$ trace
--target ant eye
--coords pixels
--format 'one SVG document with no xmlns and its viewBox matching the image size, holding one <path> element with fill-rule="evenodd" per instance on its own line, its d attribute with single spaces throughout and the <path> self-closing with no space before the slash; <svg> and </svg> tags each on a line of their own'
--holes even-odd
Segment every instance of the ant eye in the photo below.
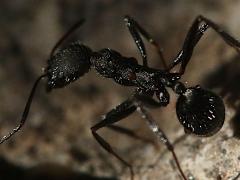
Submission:
<svg viewBox="0 0 240 180">
<path fill-rule="evenodd" d="M 177 115 L 180 122 L 184 127 L 186 132 L 189 132 L 201 136 L 208 136 L 213 134 L 217 132 L 223 125 L 225 117 L 225 108 L 222 99 L 218 96 L 212 92 L 203 89 L 198 86 L 186 89 L 184 93 L 180 95 L 177 102 L 176 109 Z"/>
</svg>

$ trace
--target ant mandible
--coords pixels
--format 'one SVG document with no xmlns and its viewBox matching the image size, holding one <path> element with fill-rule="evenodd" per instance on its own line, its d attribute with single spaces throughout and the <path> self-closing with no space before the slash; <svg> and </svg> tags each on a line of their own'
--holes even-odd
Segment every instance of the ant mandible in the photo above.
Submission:
<svg viewBox="0 0 240 180">
<path fill-rule="evenodd" d="M 99 51 L 94 51 L 85 45 L 77 41 L 60 50 L 56 51 L 66 38 L 78 28 L 85 20 L 80 21 L 67 32 L 56 44 L 52 50 L 45 73 L 38 78 L 34 84 L 27 102 L 19 124 L 7 135 L 0 140 L 0 144 L 8 139 L 21 129 L 27 118 L 35 91 L 40 80 L 46 77 L 48 79 L 46 87 L 48 92 L 56 88 L 61 88 L 76 80 L 93 68 L 103 77 L 112 79 L 117 83 L 123 86 L 132 86 L 136 88 L 132 95 L 126 100 L 115 108 L 110 111 L 95 125 L 91 128 L 91 132 L 99 144 L 107 151 L 114 156 L 129 168 L 131 173 L 131 180 L 134 176 L 132 166 L 114 151 L 111 147 L 97 132 L 100 128 L 107 127 L 111 128 L 134 137 L 138 137 L 133 132 L 127 129 L 118 127 L 113 124 L 132 114 L 136 110 L 142 114 L 143 119 L 145 119 L 151 129 L 172 154 L 178 169 L 183 179 L 188 180 L 182 169 L 175 153 L 174 148 L 163 131 L 159 127 L 156 122 L 148 112 L 145 106 L 152 107 L 163 107 L 169 105 L 169 94 L 166 88 L 172 89 L 178 96 L 176 107 L 177 116 L 185 131 L 186 132 L 201 136 L 210 136 L 220 130 L 223 125 L 225 117 L 225 108 L 222 100 L 219 96 L 212 92 L 204 89 L 198 85 L 194 87 L 187 87 L 179 81 L 181 77 L 184 73 L 192 55 L 194 49 L 206 30 L 210 27 L 218 33 L 226 43 L 235 48 L 239 54 L 240 42 L 224 31 L 216 24 L 212 21 L 200 15 L 195 19 L 186 36 L 181 50 L 168 67 L 159 46 L 143 28 L 131 17 L 125 15 L 124 20 L 141 54 L 143 65 L 140 65 L 135 58 L 124 57 L 118 52 L 111 49 L 103 49 Z M 156 69 L 148 67 L 148 61 L 146 51 L 141 36 L 142 36 L 157 49 L 160 58 L 164 65 L 164 69 Z M 176 73 L 171 73 L 171 70 L 180 63 L 180 70 Z"/>
</svg>

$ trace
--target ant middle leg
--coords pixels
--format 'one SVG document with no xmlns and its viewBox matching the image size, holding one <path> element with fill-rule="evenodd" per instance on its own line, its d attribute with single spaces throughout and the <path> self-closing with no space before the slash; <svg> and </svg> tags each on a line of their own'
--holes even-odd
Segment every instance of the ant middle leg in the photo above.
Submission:
<svg viewBox="0 0 240 180">
<path fill-rule="evenodd" d="M 91 130 L 94 137 L 97 141 L 104 149 L 115 157 L 130 169 L 131 176 L 131 180 L 133 180 L 134 174 L 133 169 L 131 164 L 130 164 L 126 161 L 113 150 L 109 143 L 104 140 L 97 132 L 100 128 L 107 127 L 113 124 L 114 123 L 119 121 L 133 113 L 136 109 L 136 107 L 133 103 L 131 99 L 128 99 L 121 104 L 117 106 L 117 107 L 106 114 L 102 121 L 101 121 L 92 127 Z"/>
<path fill-rule="evenodd" d="M 110 125 L 107 126 L 107 127 L 112 130 L 119 133 L 126 135 L 130 137 L 141 141 L 145 143 L 151 144 L 155 147 L 158 148 L 158 146 L 155 142 L 155 141 L 152 140 L 139 135 L 130 129 L 120 126 L 112 124 Z"/>
<path fill-rule="evenodd" d="M 142 102 L 136 101 L 137 110 L 142 114 L 142 116 L 147 122 L 150 128 L 157 136 L 160 140 L 162 142 L 166 145 L 167 149 L 172 153 L 174 160 L 180 173 L 184 180 L 187 180 L 187 178 L 183 171 L 181 167 L 178 159 L 174 150 L 174 148 L 172 144 L 170 142 L 165 134 L 160 128 L 156 122 L 152 117 L 147 111 L 143 105 Z"/>
<path fill-rule="evenodd" d="M 218 25 L 212 21 L 208 19 L 203 16 L 199 15 L 194 21 L 187 34 L 183 44 L 182 48 L 178 54 L 169 67 L 169 71 L 173 68 L 178 64 L 181 63 L 180 70 L 179 72 L 181 75 L 184 74 L 186 67 L 188 64 L 192 55 L 194 49 L 206 30 L 210 27 L 218 34 L 219 34 L 224 41 L 229 45 L 233 47 L 239 54 L 240 52 L 240 42 L 233 37 L 228 33 L 225 31 Z"/>
<path fill-rule="evenodd" d="M 147 55 L 144 44 L 139 34 L 139 33 L 150 43 L 155 47 L 159 55 L 161 61 L 164 67 L 164 69 L 167 69 L 167 65 L 164 57 L 162 49 L 159 45 L 149 34 L 149 33 L 140 26 L 137 21 L 136 21 L 131 17 L 127 15 L 124 18 L 125 23 L 126 21 L 126 26 L 127 26 L 133 38 L 135 43 L 137 46 L 139 50 L 143 60 L 143 64 L 144 66 L 148 66 L 147 63 Z"/>
</svg>

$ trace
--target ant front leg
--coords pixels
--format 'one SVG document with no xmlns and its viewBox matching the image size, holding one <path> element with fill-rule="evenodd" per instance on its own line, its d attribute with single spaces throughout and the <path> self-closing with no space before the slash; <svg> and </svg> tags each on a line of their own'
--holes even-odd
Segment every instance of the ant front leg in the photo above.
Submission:
<svg viewBox="0 0 240 180">
<path fill-rule="evenodd" d="M 101 146 L 107 151 L 114 156 L 130 169 L 131 175 L 131 180 L 133 180 L 134 174 L 133 170 L 131 165 L 115 152 L 109 144 L 109 143 L 104 140 L 97 132 L 100 128 L 107 127 L 113 124 L 114 123 L 119 121 L 133 113 L 136 109 L 136 107 L 133 103 L 132 100 L 128 99 L 114 109 L 113 109 L 105 115 L 102 121 L 101 121 L 91 128 L 92 133 L 94 137 Z"/>
<path fill-rule="evenodd" d="M 181 63 L 180 72 L 178 73 L 183 74 L 184 74 L 186 67 L 188 64 L 192 55 L 194 49 L 206 30 L 210 27 L 221 36 L 224 41 L 229 45 L 236 49 L 237 52 L 240 53 L 240 42 L 233 37 L 212 21 L 200 15 L 194 21 L 188 33 L 187 34 L 181 50 L 173 61 L 168 70 L 170 70 L 178 64 Z"/>
<path fill-rule="evenodd" d="M 141 102 L 137 101 L 136 102 L 137 109 L 142 115 L 142 116 L 147 122 L 151 130 L 156 134 L 160 141 L 164 143 L 169 151 L 172 153 L 174 160 L 180 173 L 184 180 L 187 180 L 187 178 L 182 170 L 181 166 L 180 165 L 179 161 L 174 150 L 174 148 L 172 144 L 170 142 L 165 134 L 160 128 L 156 122 L 152 117 L 147 111 Z"/>
<path fill-rule="evenodd" d="M 155 47 L 160 57 L 160 59 L 165 69 L 167 69 L 167 65 L 164 57 L 163 54 L 162 48 L 160 48 L 159 44 L 150 36 L 148 32 L 143 29 L 134 19 L 129 16 L 126 15 L 124 18 L 125 23 L 126 21 L 126 26 L 127 26 L 133 38 L 135 43 L 137 46 L 139 50 L 143 60 L 143 64 L 144 66 L 148 66 L 147 63 L 147 55 L 144 44 L 139 34 L 139 33 L 150 43 Z"/>
</svg>

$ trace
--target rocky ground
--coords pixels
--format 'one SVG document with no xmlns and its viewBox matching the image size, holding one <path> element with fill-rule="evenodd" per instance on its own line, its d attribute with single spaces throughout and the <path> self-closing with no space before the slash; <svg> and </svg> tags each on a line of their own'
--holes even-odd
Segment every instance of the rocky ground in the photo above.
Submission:
<svg viewBox="0 0 240 180">
<path fill-rule="evenodd" d="M 142 1 L 91 0 L 85 1 L 64 0 L 54 1 L 36 1 L 32 0 L 10 1 L 2 0 L 0 8 L 0 134 L 4 135 L 17 124 L 34 80 L 42 73 L 52 47 L 65 31 L 81 18 L 86 18 L 86 23 L 68 41 L 78 40 L 82 41 L 94 50 L 108 47 L 116 50 L 126 56 L 133 56 L 140 60 L 139 54 L 124 24 L 123 15 L 128 14 L 132 16 L 153 35 L 163 48 L 166 59 L 170 62 L 178 52 L 184 40 L 186 33 L 195 17 L 200 14 L 210 18 L 219 23 L 235 37 L 240 37 L 239 2 L 234 0 L 224 1 L 192 1 L 188 0 L 178 1 Z M 119 86 L 111 81 L 100 77 L 93 70 L 77 81 L 65 88 L 53 91 L 49 94 L 45 93 L 45 80 L 40 84 L 27 122 L 22 131 L 0 147 L 0 179 L 99 179 L 104 180 L 129 179 L 129 171 L 100 147 L 91 135 L 90 127 L 99 121 L 101 116 L 127 98 L 133 89 Z M 240 63 L 238 54 L 211 30 L 201 40 L 182 80 L 189 86 L 199 84 L 214 91 L 223 97 L 226 105 L 226 121 L 221 131 L 212 137 L 204 138 L 189 135 L 185 136 L 182 127 L 179 123 L 175 114 L 176 95 L 171 92 L 171 102 L 168 107 L 151 111 L 161 127 L 175 145 L 176 152 L 184 171 L 189 178 L 198 180 L 211 179 L 234 180 L 240 176 L 240 117 L 239 106 L 240 88 L 238 84 Z M 135 140 L 107 129 L 99 131 L 114 148 L 126 159 L 133 164 L 137 180 L 181 179 L 174 163 L 171 155 L 160 142 L 158 147 Z M 152 135 L 145 123 L 137 113 L 118 123 L 123 126 L 132 129 L 137 133 L 156 142 L 156 137 Z M 151 67 L 163 68 L 153 47 L 147 45 Z"/>
</svg>

